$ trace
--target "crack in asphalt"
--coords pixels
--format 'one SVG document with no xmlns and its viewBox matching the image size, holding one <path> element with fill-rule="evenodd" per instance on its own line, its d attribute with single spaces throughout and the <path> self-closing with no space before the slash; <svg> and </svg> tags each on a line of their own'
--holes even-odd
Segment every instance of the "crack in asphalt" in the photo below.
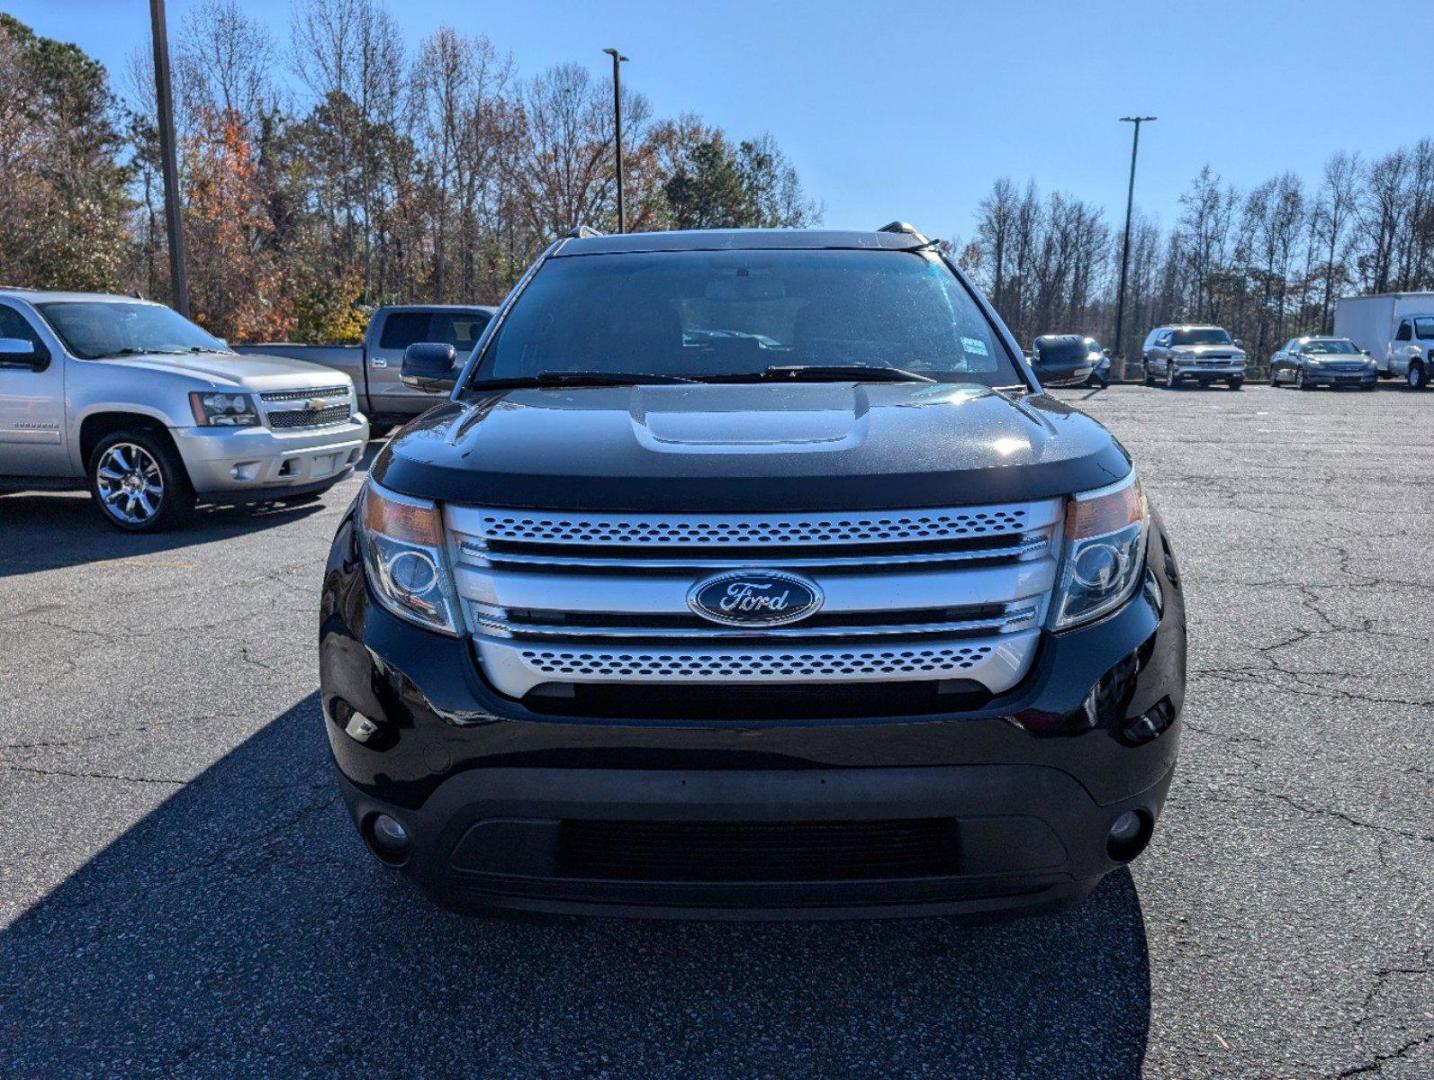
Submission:
<svg viewBox="0 0 1434 1080">
<path fill-rule="evenodd" d="M 42 768 L 0 761 L 0 769 L 41 775 L 65 777 L 79 779 L 95 779 L 140 784 L 151 784 L 181 786 L 188 786 L 192 781 L 167 778 L 156 778 L 97 772 L 90 772 Z"/>
</svg>

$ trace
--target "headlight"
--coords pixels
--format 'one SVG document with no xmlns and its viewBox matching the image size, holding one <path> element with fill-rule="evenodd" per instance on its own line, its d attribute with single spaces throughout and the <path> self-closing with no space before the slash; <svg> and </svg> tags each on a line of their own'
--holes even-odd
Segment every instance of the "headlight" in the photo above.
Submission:
<svg viewBox="0 0 1434 1080">
<path fill-rule="evenodd" d="M 371 586 L 379 600 L 391 613 L 423 627 L 455 636 L 462 634 L 458 600 L 445 551 L 441 515 L 435 503 L 389 492 L 369 479 L 362 494 L 358 517 L 360 543 Z"/>
<path fill-rule="evenodd" d="M 1064 629 L 1096 618 L 1118 607 L 1130 597 L 1140 581 L 1149 509 L 1134 470 L 1129 477 L 1111 486 L 1075 495 L 1068 502 L 1065 523 L 1065 541 L 1059 582 L 1052 611 L 1051 628 Z"/>
<path fill-rule="evenodd" d="M 236 427 L 257 426 L 260 422 L 253 398 L 247 394 L 196 392 L 190 394 L 192 411 L 197 424 L 204 426 L 225 426 Z"/>
</svg>

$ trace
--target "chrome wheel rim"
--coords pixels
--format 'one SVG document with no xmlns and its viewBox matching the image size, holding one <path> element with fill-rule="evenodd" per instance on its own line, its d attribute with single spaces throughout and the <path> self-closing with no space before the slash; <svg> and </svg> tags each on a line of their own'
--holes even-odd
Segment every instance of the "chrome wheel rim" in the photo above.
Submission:
<svg viewBox="0 0 1434 1080">
<path fill-rule="evenodd" d="M 96 468 L 96 484 L 101 504 L 107 513 L 120 522 L 131 525 L 143 525 L 154 519 L 161 509 L 165 492 L 163 474 L 155 457 L 140 445 L 121 442 L 109 447 L 100 458 Z"/>
<path fill-rule="evenodd" d="M 1408 385 L 1414 388 L 1418 388 L 1421 383 L 1422 369 L 1412 364 L 1408 370 L 1407 375 Z"/>
</svg>

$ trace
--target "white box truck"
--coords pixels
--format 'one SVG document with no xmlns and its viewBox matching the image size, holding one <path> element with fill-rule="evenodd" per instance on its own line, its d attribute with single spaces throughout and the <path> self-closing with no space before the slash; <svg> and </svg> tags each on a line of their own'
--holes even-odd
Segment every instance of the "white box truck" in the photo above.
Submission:
<svg viewBox="0 0 1434 1080">
<path fill-rule="evenodd" d="M 1376 360 L 1381 376 L 1406 378 L 1413 385 L 1422 386 L 1434 372 L 1434 311 L 1434 292 L 1403 292 L 1339 298 L 1335 309 L 1334 334 L 1351 340 Z"/>
</svg>

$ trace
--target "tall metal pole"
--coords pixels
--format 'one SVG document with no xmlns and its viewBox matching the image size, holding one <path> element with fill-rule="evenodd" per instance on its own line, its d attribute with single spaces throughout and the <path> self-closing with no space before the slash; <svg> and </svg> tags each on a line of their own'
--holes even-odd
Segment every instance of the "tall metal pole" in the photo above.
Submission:
<svg viewBox="0 0 1434 1080">
<path fill-rule="evenodd" d="M 1131 226 L 1133 203 L 1133 196 L 1140 129 L 1142 123 L 1157 120 L 1152 116 L 1144 117 L 1122 117 L 1120 122 L 1128 122 L 1134 125 L 1127 203 L 1120 274 L 1119 278 L 1115 335 L 1115 350 L 1124 363 L 1123 338 L 1123 321 L 1131 236 Z"/>
<path fill-rule="evenodd" d="M 607 48 L 602 51 L 612 57 L 614 105 L 614 133 L 618 222 L 618 232 L 622 234 L 626 230 L 623 169 L 622 128 L 620 74 L 620 63 L 630 60 L 615 48 Z"/>
<path fill-rule="evenodd" d="M 183 227 L 178 180 L 175 128 L 164 0 L 150 0 L 159 136 L 165 196 L 166 220 L 174 309 L 187 318 L 190 313 Z"/>
</svg>

